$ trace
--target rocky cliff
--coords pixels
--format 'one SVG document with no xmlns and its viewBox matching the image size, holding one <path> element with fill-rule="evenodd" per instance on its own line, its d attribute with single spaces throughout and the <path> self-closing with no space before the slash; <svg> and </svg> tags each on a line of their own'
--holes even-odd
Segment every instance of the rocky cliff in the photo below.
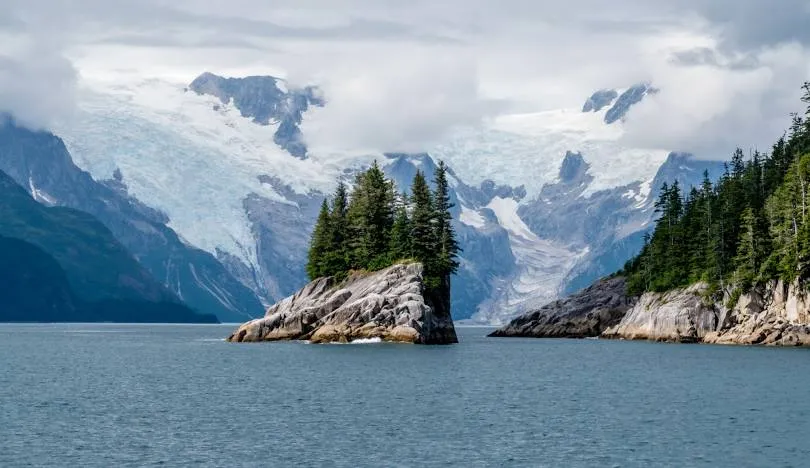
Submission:
<svg viewBox="0 0 810 468">
<path fill-rule="evenodd" d="M 639 298 L 626 297 L 622 277 L 599 281 L 585 290 L 518 318 L 490 335 L 501 337 L 599 337 L 616 339 L 664 341 L 669 342 L 756 345 L 810 346 L 810 293 L 796 283 L 790 284 L 774 281 L 740 296 L 734 303 L 730 304 L 731 290 L 727 291 L 722 300 L 714 302 L 707 293 L 707 286 L 701 283 L 663 293 L 647 292 Z"/>
<path fill-rule="evenodd" d="M 355 273 L 339 284 L 334 278 L 320 278 L 310 283 L 295 294 L 270 307 L 264 317 L 243 324 L 227 339 L 232 342 L 247 342 L 289 340 L 308 340 L 315 343 L 338 342 L 349 342 L 360 339 L 379 339 L 386 341 L 426 344 L 448 344 L 458 342 L 449 310 L 449 297 L 427 293 L 423 280 L 423 268 L 419 263 L 408 264 L 398 264 L 375 273 Z"/>
<path fill-rule="evenodd" d="M 602 337 L 625 339 L 682 342 L 699 342 L 709 333 L 717 329 L 719 312 L 717 306 L 704 298 L 705 285 L 700 283 L 687 288 L 674 290 L 666 293 L 645 293 L 638 301 L 616 325 L 603 332 Z"/>
<path fill-rule="evenodd" d="M 632 306 L 635 301 L 627 296 L 625 290 L 625 278 L 617 277 L 600 281 L 589 287 L 564 299 L 553 302 L 534 312 L 518 317 L 505 326 L 489 335 L 496 337 L 581 338 L 598 336 L 608 328 L 618 324 Z"/>
<path fill-rule="evenodd" d="M 732 308 L 722 310 L 720 315 L 721 325 L 716 331 L 708 333 L 702 340 L 707 343 L 728 344 L 752 344 L 798 346 L 810 346 L 810 302 L 807 290 L 797 283 L 789 284 L 779 281 L 773 281 L 765 287 L 756 289 L 740 297 Z"/>
</svg>

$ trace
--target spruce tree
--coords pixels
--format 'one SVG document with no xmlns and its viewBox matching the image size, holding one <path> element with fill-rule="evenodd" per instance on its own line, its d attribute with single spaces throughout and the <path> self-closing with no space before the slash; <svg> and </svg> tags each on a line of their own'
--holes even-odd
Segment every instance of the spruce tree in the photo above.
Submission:
<svg viewBox="0 0 810 468">
<path fill-rule="evenodd" d="M 319 214 L 310 242 L 310 248 L 308 254 L 308 262 L 306 268 L 307 274 L 311 280 L 328 275 L 324 260 L 330 246 L 330 215 L 328 202 L 324 198 Z"/>
<path fill-rule="evenodd" d="M 394 222 L 391 231 L 390 248 L 390 258 L 394 261 L 412 258 L 411 229 L 411 223 L 407 208 L 407 194 L 401 194 L 396 210 Z"/>
<path fill-rule="evenodd" d="M 429 276 L 434 276 L 436 272 L 436 249 L 437 245 L 435 225 L 436 218 L 433 199 L 430 189 L 422 172 L 417 170 L 411 189 L 412 210 L 411 219 L 411 245 L 414 258 L 423 264 Z"/>
<path fill-rule="evenodd" d="M 436 232 L 435 236 L 437 243 L 436 253 L 438 254 L 437 263 L 438 273 L 443 276 L 448 276 L 457 271 L 459 264 L 457 260 L 457 256 L 460 249 L 458 244 L 452 224 L 453 217 L 450 211 L 455 205 L 450 202 L 449 187 L 447 176 L 447 169 L 443 161 L 440 161 L 434 177 L 435 192 L 434 197 L 434 209 L 436 221 Z"/>
<path fill-rule="evenodd" d="M 390 239 L 390 231 L 393 225 L 395 193 L 393 182 L 387 179 L 375 160 L 371 167 L 357 178 L 357 183 L 354 189 L 348 211 L 351 235 L 356 239 L 350 247 L 353 266 L 366 269 L 379 269 L 391 263 L 388 254 Z"/>
<path fill-rule="evenodd" d="M 324 253 L 324 261 L 326 273 L 331 276 L 341 276 L 349 270 L 349 246 L 348 241 L 349 229 L 347 216 L 348 208 L 348 195 L 346 186 L 343 182 L 339 182 L 333 197 L 331 209 L 329 215 L 330 230 L 328 250 Z"/>
<path fill-rule="evenodd" d="M 792 124 L 788 132 L 774 144 L 769 155 L 755 152 L 747 160 L 742 151 L 737 148 L 721 178 L 713 185 L 706 174 L 700 190 L 692 190 L 682 203 L 677 184 L 664 185 L 655 206 L 658 216 L 655 229 L 638 256 L 627 263 L 624 272 L 628 277 L 628 289 L 635 292 L 641 290 L 666 290 L 702 279 L 722 289 L 729 284 L 741 292 L 761 281 L 778 278 L 790 282 L 797 280 L 807 286 L 810 279 L 810 121 L 810 84 L 805 84 L 803 100 L 809 106 L 805 115 L 794 114 Z"/>
<path fill-rule="evenodd" d="M 748 292 L 755 281 L 761 265 L 764 253 L 762 249 L 760 238 L 757 236 L 756 219 L 752 208 L 746 208 L 741 219 L 742 224 L 741 228 L 742 233 L 737 254 L 735 258 L 736 270 L 734 276 L 735 284 L 744 292 Z"/>
</svg>

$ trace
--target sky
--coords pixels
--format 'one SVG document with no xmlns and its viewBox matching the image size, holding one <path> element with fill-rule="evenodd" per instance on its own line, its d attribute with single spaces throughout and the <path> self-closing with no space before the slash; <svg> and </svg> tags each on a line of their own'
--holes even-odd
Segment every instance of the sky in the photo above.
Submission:
<svg viewBox="0 0 810 468">
<path fill-rule="evenodd" d="M 568 0 L 564 2 L 539 0 L 273 0 L 231 0 L 224 2 L 196 0 L 3 0 L 0 22 L 0 110 L 11 112 L 28 125 L 46 128 L 56 119 L 69 118 L 77 98 L 77 89 L 95 81 L 157 77 L 187 83 L 204 71 L 232 76 L 271 74 L 287 78 L 293 84 L 317 84 L 330 102 L 319 117 L 327 123 L 319 134 L 344 146 L 363 145 L 386 151 L 416 151 L 430 146 L 455 127 L 483 125 L 497 115 L 577 107 L 597 88 L 623 88 L 638 82 L 649 82 L 661 91 L 634 108 L 625 122 L 627 145 L 691 151 L 705 158 L 725 159 L 736 146 L 765 149 L 788 126 L 790 113 L 803 110 L 799 99 L 801 82 L 810 79 L 810 0 L 613 0 Z"/>
</svg>

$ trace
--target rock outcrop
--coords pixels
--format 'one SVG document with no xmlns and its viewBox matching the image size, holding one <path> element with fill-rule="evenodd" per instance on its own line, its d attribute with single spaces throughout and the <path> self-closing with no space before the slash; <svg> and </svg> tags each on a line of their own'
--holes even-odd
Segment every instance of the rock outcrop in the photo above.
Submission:
<svg viewBox="0 0 810 468">
<path fill-rule="evenodd" d="M 626 295 L 625 279 L 620 276 L 600 281 L 585 289 L 564 299 L 553 302 L 536 311 L 521 316 L 513 320 L 507 325 L 493 332 L 490 336 L 499 337 L 580 338 L 599 336 L 602 332 L 618 323 L 633 305 L 634 300 Z"/>
<path fill-rule="evenodd" d="M 731 294 L 729 289 L 721 301 L 713 301 L 707 291 L 707 285 L 700 283 L 663 293 L 648 292 L 636 299 L 626 296 L 624 278 L 614 278 L 599 281 L 587 289 L 518 318 L 490 335 L 497 337 L 577 338 L 598 336 L 602 338 L 694 343 L 788 346 L 810 346 L 810 292 L 796 283 L 790 284 L 774 281 L 740 296 L 733 305 L 729 305 Z"/>
<path fill-rule="evenodd" d="M 707 343 L 724 344 L 755 344 L 779 346 L 810 346 L 810 294 L 797 283 L 789 284 L 779 281 L 773 281 L 763 288 L 756 289 L 740 297 L 732 308 L 724 310 L 722 326 L 716 331 L 708 334 L 703 341 Z"/>
<path fill-rule="evenodd" d="M 377 338 L 386 341 L 426 344 L 445 344 L 456 343 L 457 339 L 449 309 L 449 296 L 427 291 L 423 281 L 423 268 L 419 263 L 395 265 L 374 273 L 353 273 L 340 284 L 332 277 L 315 280 L 293 295 L 270 307 L 264 317 L 243 324 L 227 340 L 233 342 L 246 342 L 292 340 L 308 340 L 315 343 L 340 342 Z"/>
<path fill-rule="evenodd" d="M 617 325 L 605 331 L 602 336 L 608 338 L 680 342 L 699 342 L 708 334 L 716 330 L 718 325 L 718 312 L 715 305 L 705 299 L 706 284 L 699 283 L 687 288 L 674 290 L 666 293 L 645 293 L 620 321 Z"/>
</svg>

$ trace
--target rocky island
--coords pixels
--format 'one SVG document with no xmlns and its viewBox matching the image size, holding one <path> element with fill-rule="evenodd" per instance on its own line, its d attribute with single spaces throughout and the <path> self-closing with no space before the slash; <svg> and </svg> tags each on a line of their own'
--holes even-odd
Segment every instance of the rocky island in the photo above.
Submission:
<svg viewBox="0 0 810 468">
<path fill-rule="evenodd" d="M 457 339 L 449 309 L 449 298 L 430 294 L 424 283 L 423 266 L 417 263 L 397 264 L 374 273 L 354 273 L 340 283 L 334 277 L 318 278 L 296 293 L 269 308 L 265 317 L 243 324 L 227 340 L 233 342 L 245 342 L 291 340 L 308 340 L 315 343 L 338 342 L 345 343 L 360 339 L 379 339 L 383 341 L 423 344 L 456 344 Z"/>
<path fill-rule="evenodd" d="M 375 162 L 369 169 L 358 174 L 351 194 L 344 183 L 339 183 L 331 201 L 324 200 L 311 240 L 307 270 L 312 282 L 293 295 L 272 306 L 263 317 L 244 324 L 227 339 L 232 342 L 307 340 L 314 343 L 345 342 L 364 339 L 421 344 L 449 344 L 458 342 L 450 311 L 450 278 L 459 265 L 456 259 L 458 248 L 453 228 L 446 167 L 441 162 L 434 175 L 432 191 L 422 171 L 417 170 L 408 193 L 397 194 L 394 182 L 386 177 Z"/>
</svg>

